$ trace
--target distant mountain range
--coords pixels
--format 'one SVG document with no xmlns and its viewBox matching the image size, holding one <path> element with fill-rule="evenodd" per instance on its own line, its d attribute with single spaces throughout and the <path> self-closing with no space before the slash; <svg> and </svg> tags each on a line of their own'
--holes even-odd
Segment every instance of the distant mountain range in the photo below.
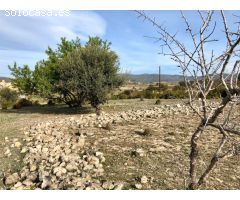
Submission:
<svg viewBox="0 0 240 200">
<path fill-rule="evenodd" d="M 3 81 L 10 82 L 10 78 L 6 77 L 0 77 L 0 81 L 5 80 Z"/>
<path fill-rule="evenodd" d="M 127 80 L 132 81 L 130 82 L 149 83 L 159 82 L 159 78 L 158 74 L 121 74 L 119 75 L 123 77 Z M 184 80 L 182 75 L 175 75 L 161 74 L 161 82 L 177 83 Z M 0 81 L 3 80 L 7 81 L 5 82 L 10 82 L 10 78 L 6 77 L 0 77 Z M 223 75 L 226 76 L 228 75 Z"/>
<path fill-rule="evenodd" d="M 137 74 L 139 75 L 133 74 L 121 74 L 121 76 L 123 76 L 128 80 L 132 82 L 147 83 L 159 82 L 159 78 L 158 74 Z M 179 75 L 172 75 L 162 74 L 161 77 L 161 81 L 166 82 L 171 82 L 175 83 L 181 81 L 183 81 L 183 76 Z M 10 82 L 10 78 L 6 77 L 0 77 L 0 81 L 5 80 L 6 82 Z"/>
<path fill-rule="evenodd" d="M 149 83 L 158 82 L 159 80 L 159 75 L 157 74 L 140 74 L 138 75 L 134 74 L 130 74 L 124 75 L 126 74 L 122 75 L 128 80 L 132 82 Z M 170 82 L 175 83 L 181 81 L 183 81 L 183 76 L 181 75 L 175 75 L 161 74 L 161 81 L 164 82 Z"/>
</svg>

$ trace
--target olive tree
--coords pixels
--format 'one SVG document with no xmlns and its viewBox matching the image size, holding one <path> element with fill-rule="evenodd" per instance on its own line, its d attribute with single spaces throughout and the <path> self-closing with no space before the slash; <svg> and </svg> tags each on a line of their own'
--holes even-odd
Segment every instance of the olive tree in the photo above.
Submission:
<svg viewBox="0 0 240 200">
<path fill-rule="evenodd" d="M 61 38 L 61 41 L 58 45 L 56 51 L 49 47 L 46 51 L 47 59 L 37 62 L 33 71 L 26 65 L 18 68 L 16 62 L 13 67 L 9 66 L 10 69 L 14 78 L 12 80 L 14 85 L 19 89 L 21 93 L 29 94 L 36 94 L 48 98 L 52 98 L 53 96 L 57 96 L 70 107 L 77 107 L 82 105 L 84 101 L 88 101 L 94 107 L 98 110 L 100 104 L 103 104 L 106 100 L 107 93 L 112 89 L 120 85 L 122 82 L 117 73 L 119 69 L 119 62 L 117 54 L 110 49 L 111 43 L 107 41 L 104 41 L 98 37 L 89 37 L 89 40 L 83 46 L 78 38 L 70 41 L 65 38 Z"/>
<path fill-rule="evenodd" d="M 8 66 L 8 67 L 11 72 L 11 75 L 15 78 L 11 78 L 11 82 L 14 87 L 18 88 L 19 92 L 23 94 L 28 94 L 30 95 L 34 93 L 36 88 L 35 85 L 33 78 L 33 72 L 29 67 L 28 65 L 25 65 L 22 67 L 17 66 L 17 65 L 16 61 L 13 66 Z"/>
<path fill-rule="evenodd" d="M 47 59 L 45 60 L 40 61 L 36 64 L 35 69 L 33 73 L 33 75 L 36 85 L 36 89 L 38 94 L 44 97 L 50 98 L 56 94 L 59 94 L 58 87 L 56 87 L 56 85 L 59 81 L 60 76 L 59 67 L 59 62 L 63 59 L 70 53 L 77 48 L 81 47 L 80 39 L 78 37 L 74 40 L 68 40 L 64 37 L 60 39 L 60 42 L 55 50 L 50 47 L 44 52 L 47 54 Z"/>
<path fill-rule="evenodd" d="M 29 95 L 33 94 L 37 94 L 43 97 L 51 98 L 55 94 L 57 93 L 56 83 L 59 79 L 59 61 L 63 59 L 67 54 L 71 52 L 75 49 L 81 46 L 79 38 L 70 41 L 65 38 L 60 38 L 60 42 L 55 50 L 50 47 L 44 52 L 48 55 L 46 60 L 42 60 L 36 63 L 35 67 L 32 71 L 27 64 L 22 67 L 17 66 L 16 61 L 13 66 L 9 66 L 9 68 L 13 77 L 12 80 L 13 85 L 19 89 L 20 93 L 28 94 Z"/>
<path fill-rule="evenodd" d="M 59 81 L 57 86 L 65 102 L 71 106 L 80 106 L 85 101 L 89 101 L 92 106 L 98 110 L 100 104 L 105 103 L 108 92 L 121 84 L 121 80 L 118 76 L 117 73 L 119 69 L 119 63 L 117 54 L 113 51 L 110 48 L 111 43 L 104 41 L 97 37 L 92 38 L 90 37 L 88 42 L 83 46 L 75 49 L 59 62 Z"/>
</svg>

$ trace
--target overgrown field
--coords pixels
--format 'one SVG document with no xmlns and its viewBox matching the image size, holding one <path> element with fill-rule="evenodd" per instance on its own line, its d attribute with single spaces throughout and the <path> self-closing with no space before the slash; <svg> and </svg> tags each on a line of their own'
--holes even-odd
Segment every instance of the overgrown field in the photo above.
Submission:
<svg viewBox="0 0 240 200">
<path fill-rule="evenodd" d="M 86 133 L 86 148 L 94 147 L 104 154 L 105 160 L 103 165 L 104 171 L 103 175 L 100 177 L 101 181 L 115 182 L 119 182 L 123 183 L 123 189 L 184 189 L 187 181 L 188 173 L 188 159 L 190 148 L 190 136 L 197 123 L 197 117 L 191 113 L 181 112 L 181 106 L 177 112 L 163 113 L 158 117 L 145 117 L 135 120 L 112 124 L 111 127 L 81 127 L 81 132 Z M 13 173 L 20 170 L 23 166 L 22 159 L 24 154 L 19 152 L 24 145 L 23 138 L 25 137 L 23 129 L 39 122 L 47 122 L 53 120 L 57 121 L 65 118 L 70 120 L 73 116 L 76 120 L 82 115 L 88 114 L 94 111 L 89 107 L 82 109 L 70 109 L 60 104 L 55 106 L 43 106 L 23 108 L 18 110 L 10 110 L 0 112 L 0 160 L 1 180 L 0 187 L 3 187 L 3 177 L 10 172 Z M 206 183 L 201 189 L 240 189 L 240 162 L 238 158 L 234 157 L 218 164 Z M 181 100 L 163 100 L 160 105 L 155 105 L 155 100 L 146 100 L 142 101 L 137 99 L 133 100 L 123 100 L 109 101 L 103 108 L 104 113 L 118 113 L 122 111 L 146 109 L 150 109 L 156 107 L 163 107 L 169 105 L 181 104 Z M 217 133 L 212 130 L 208 130 L 204 135 L 204 151 L 200 152 L 201 160 L 199 165 L 203 167 L 209 160 L 209 155 L 213 153 L 214 145 L 216 145 L 219 138 Z M 14 146 L 19 140 L 21 147 Z M 11 153 L 5 153 L 8 148 Z M 144 129 L 148 131 L 144 135 Z"/>
</svg>

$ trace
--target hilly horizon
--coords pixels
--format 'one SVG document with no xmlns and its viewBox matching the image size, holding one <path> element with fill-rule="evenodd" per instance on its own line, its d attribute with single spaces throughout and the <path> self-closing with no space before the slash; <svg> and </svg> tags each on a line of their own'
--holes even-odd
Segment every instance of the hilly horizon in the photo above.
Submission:
<svg viewBox="0 0 240 200">
<path fill-rule="evenodd" d="M 5 80 L 3 81 L 10 82 L 10 78 L 8 77 L 0 77 L 0 81 Z"/>
<path fill-rule="evenodd" d="M 159 75 L 157 74 L 151 74 L 146 73 L 142 74 L 129 74 L 125 75 L 127 79 L 131 81 L 132 82 L 149 83 L 158 82 L 159 80 Z M 164 82 L 171 82 L 175 83 L 184 80 L 182 75 L 177 75 L 165 74 L 161 74 L 160 79 Z"/>
<path fill-rule="evenodd" d="M 159 75 L 157 74 L 152 74 L 145 73 L 141 74 L 124 74 L 125 78 L 130 81 L 133 82 L 145 83 L 149 83 L 158 82 L 159 80 Z M 175 83 L 181 81 L 183 81 L 183 76 L 181 75 L 175 75 L 165 74 L 161 74 L 161 81 L 166 82 L 171 82 Z M 10 77 L 5 77 L 1 76 L 0 79 L 0 81 L 5 80 L 3 81 L 10 82 Z M 123 75 L 122 73 L 121 75 Z"/>
</svg>

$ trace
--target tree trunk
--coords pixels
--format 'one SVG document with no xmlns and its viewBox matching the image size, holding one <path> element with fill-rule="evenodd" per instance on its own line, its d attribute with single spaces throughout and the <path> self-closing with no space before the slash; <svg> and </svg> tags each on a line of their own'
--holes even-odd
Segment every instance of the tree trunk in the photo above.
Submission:
<svg viewBox="0 0 240 200">
<path fill-rule="evenodd" d="M 197 189 L 198 185 L 197 183 L 196 170 L 196 166 L 197 158 L 199 150 L 198 149 L 198 145 L 197 143 L 200 136 L 202 132 L 203 128 L 203 123 L 201 123 L 195 131 L 193 135 L 192 134 L 191 142 L 191 146 L 190 159 L 190 168 L 189 172 L 190 176 L 190 182 L 187 189 L 192 190 Z"/>
<path fill-rule="evenodd" d="M 96 109 L 96 115 L 101 115 L 102 110 L 101 109 L 101 108 L 97 106 Z"/>
</svg>

